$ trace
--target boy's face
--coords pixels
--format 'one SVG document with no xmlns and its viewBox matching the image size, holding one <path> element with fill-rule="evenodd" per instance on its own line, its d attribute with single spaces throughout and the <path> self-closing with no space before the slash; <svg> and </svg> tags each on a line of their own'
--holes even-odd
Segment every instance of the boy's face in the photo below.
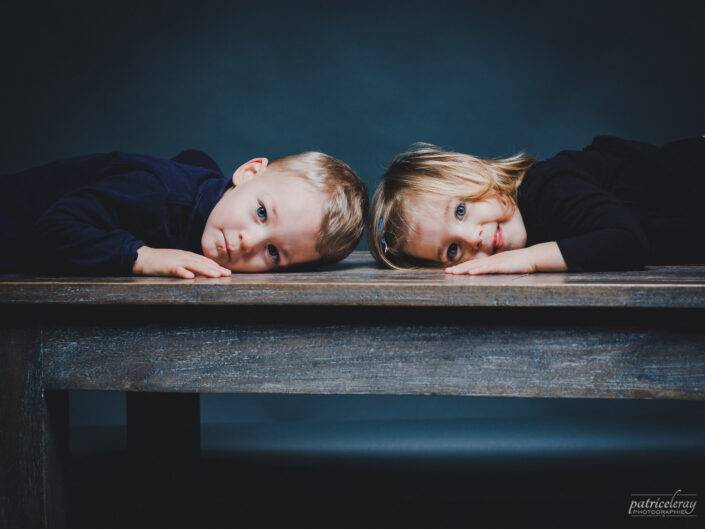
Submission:
<svg viewBox="0 0 705 529">
<path fill-rule="evenodd" d="M 212 211 L 206 223 L 201 241 L 203 254 L 235 272 L 262 272 L 318 260 L 320 256 L 315 248 L 323 216 L 323 207 L 326 196 L 301 178 L 286 172 L 267 167 L 268 161 L 264 157 L 250 161 L 237 169 L 233 176 L 234 187 L 227 190 Z"/>
<path fill-rule="evenodd" d="M 411 229 L 408 241 L 404 249 L 407 253 L 416 257 L 437 262 L 447 266 L 509 250 L 525 247 L 527 235 L 519 209 L 509 204 L 505 205 L 495 197 L 473 201 L 465 201 L 433 194 L 409 196 L 406 204 Z"/>
</svg>

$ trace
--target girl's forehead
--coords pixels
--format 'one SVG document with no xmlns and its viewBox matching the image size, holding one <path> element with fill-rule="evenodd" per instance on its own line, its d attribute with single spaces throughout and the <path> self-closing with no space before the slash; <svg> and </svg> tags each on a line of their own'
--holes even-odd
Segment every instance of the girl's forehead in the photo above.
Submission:
<svg viewBox="0 0 705 529">
<path fill-rule="evenodd" d="M 456 200 L 456 197 L 438 194 L 439 193 L 410 193 L 405 198 L 405 206 L 409 213 L 413 213 L 413 211 L 437 212 L 438 208 L 445 208 L 449 202 Z"/>
<path fill-rule="evenodd" d="M 434 216 L 429 216 L 425 221 L 421 218 L 416 218 L 409 224 L 409 232 L 404 244 L 404 251 L 410 255 L 418 258 L 435 261 L 438 261 L 438 250 L 441 244 L 447 239 L 449 234 L 447 222 L 439 215 Z"/>
<path fill-rule="evenodd" d="M 431 240 L 435 240 L 444 229 L 448 222 L 450 208 L 457 202 L 457 198 L 435 195 L 431 197 L 417 197 L 408 204 L 408 208 L 406 212 L 407 223 L 410 235 L 417 239 Z"/>
</svg>

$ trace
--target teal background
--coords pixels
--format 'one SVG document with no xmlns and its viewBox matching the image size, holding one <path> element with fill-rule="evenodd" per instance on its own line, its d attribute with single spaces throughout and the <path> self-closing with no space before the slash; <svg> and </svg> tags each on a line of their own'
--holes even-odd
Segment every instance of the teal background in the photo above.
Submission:
<svg viewBox="0 0 705 529">
<path fill-rule="evenodd" d="M 308 149 L 320 149 L 348 161 L 372 186 L 394 154 L 414 141 L 426 141 L 482 155 L 504 155 L 522 149 L 544 158 L 564 148 L 584 147 L 595 134 L 610 133 L 657 143 L 705 132 L 705 75 L 701 29 L 705 23 L 704 3 L 673 1 L 666 5 L 632 1 L 620 2 L 499 1 L 461 2 L 430 1 L 337 3 L 320 1 L 202 2 L 186 1 L 128 2 L 46 2 L 5 7 L 0 22 L 4 76 L 0 106 L 4 135 L 0 144 L 0 173 L 10 172 L 65 156 L 116 149 L 170 157 L 186 147 L 199 148 L 212 155 L 226 173 L 255 155 L 277 156 Z"/>
</svg>

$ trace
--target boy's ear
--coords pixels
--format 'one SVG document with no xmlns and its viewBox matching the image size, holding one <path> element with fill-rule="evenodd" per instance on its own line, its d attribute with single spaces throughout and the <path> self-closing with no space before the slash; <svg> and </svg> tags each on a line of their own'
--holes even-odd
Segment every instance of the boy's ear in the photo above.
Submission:
<svg viewBox="0 0 705 529">
<path fill-rule="evenodd" d="M 263 157 L 258 158 L 254 158 L 237 168 L 233 174 L 232 180 L 235 186 L 245 183 L 263 171 L 268 166 L 268 159 Z"/>
</svg>

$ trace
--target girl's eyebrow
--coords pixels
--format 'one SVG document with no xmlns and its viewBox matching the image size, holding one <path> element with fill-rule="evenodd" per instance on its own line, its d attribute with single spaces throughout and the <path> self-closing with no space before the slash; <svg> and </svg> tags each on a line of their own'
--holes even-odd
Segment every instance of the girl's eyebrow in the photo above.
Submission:
<svg viewBox="0 0 705 529">
<path fill-rule="evenodd" d="M 438 249 L 437 260 L 441 262 L 445 262 L 444 257 L 443 259 L 444 253 L 444 247 L 442 246 Z"/>
<path fill-rule="evenodd" d="M 443 263 L 448 262 L 450 262 L 446 259 L 447 255 L 447 249 L 449 245 L 447 243 L 443 243 L 438 249 L 437 260 Z"/>
<path fill-rule="evenodd" d="M 444 215 L 444 218 L 447 218 L 452 215 L 451 209 L 456 200 L 455 198 L 450 198 L 448 201 Z"/>
<path fill-rule="evenodd" d="M 448 201 L 445 210 L 444 214 L 442 218 L 447 220 L 452 214 L 452 208 L 456 200 L 453 196 Z M 446 261 L 445 257 L 446 253 L 446 245 L 439 246 L 437 257 L 438 261 L 445 263 Z"/>
</svg>

